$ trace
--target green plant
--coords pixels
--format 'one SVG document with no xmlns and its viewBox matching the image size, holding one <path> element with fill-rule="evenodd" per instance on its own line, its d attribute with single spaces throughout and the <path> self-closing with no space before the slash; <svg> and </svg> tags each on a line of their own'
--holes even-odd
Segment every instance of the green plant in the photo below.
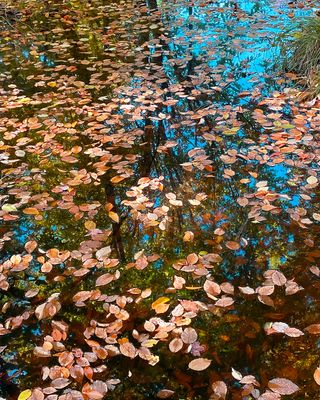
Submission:
<svg viewBox="0 0 320 400">
<path fill-rule="evenodd" d="M 290 32 L 284 34 L 282 38 L 281 38 L 285 44 L 283 45 L 284 63 L 286 70 L 294 72 L 300 77 L 300 82 L 306 87 L 306 91 L 304 93 L 304 97 L 316 97 L 320 92 L 320 17 L 315 15 L 304 20 L 296 27 L 292 28 Z"/>
</svg>

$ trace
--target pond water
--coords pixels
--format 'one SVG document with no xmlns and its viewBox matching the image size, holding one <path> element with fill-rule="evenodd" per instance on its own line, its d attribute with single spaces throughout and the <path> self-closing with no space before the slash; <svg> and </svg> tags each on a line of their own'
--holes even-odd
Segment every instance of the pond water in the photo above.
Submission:
<svg viewBox="0 0 320 400">
<path fill-rule="evenodd" d="M 317 399 L 320 393 L 313 375 L 319 365 L 320 308 L 319 301 L 320 214 L 318 182 L 320 150 L 319 132 L 320 114 L 318 101 L 298 102 L 295 77 L 282 69 L 280 34 L 315 11 L 317 2 L 176 0 L 171 1 L 23 0 L 4 2 L 0 9 L 0 113 L 1 223 L 0 308 L 0 396 L 15 400 L 21 391 L 30 389 L 22 399 L 101 399 L 105 397 L 127 399 L 252 399 L 271 400 L 280 398 Z"/>
</svg>

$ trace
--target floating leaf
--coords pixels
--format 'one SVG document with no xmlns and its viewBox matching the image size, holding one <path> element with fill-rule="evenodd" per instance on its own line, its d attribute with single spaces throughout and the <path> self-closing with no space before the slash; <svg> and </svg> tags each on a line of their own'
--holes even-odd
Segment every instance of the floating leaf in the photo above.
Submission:
<svg viewBox="0 0 320 400">
<path fill-rule="evenodd" d="M 51 386 L 55 388 L 56 389 L 62 389 L 69 385 L 72 382 L 68 379 L 64 378 L 56 378 L 58 379 L 54 379 L 51 383 Z"/>
<path fill-rule="evenodd" d="M 15 205 L 11 204 L 5 204 L 2 206 L 2 210 L 7 212 L 11 212 L 18 211 Z"/>
<path fill-rule="evenodd" d="M 188 255 L 186 261 L 187 259 L 187 263 L 193 265 L 197 263 L 199 259 L 197 255 L 194 253 Z"/>
<path fill-rule="evenodd" d="M 227 241 L 226 243 L 226 247 L 231 250 L 239 250 L 240 248 L 240 244 L 238 242 L 232 241 Z"/>
<path fill-rule="evenodd" d="M 316 369 L 313 376 L 316 383 L 320 386 L 320 367 L 316 368 Z"/>
<path fill-rule="evenodd" d="M 174 391 L 166 389 L 163 389 L 159 391 L 156 396 L 161 399 L 166 399 L 172 397 L 174 395 Z"/>
<path fill-rule="evenodd" d="M 18 399 L 19 400 L 26 400 L 31 396 L 32 392 L 30 389 L 28 389 L 23 391 L 19 394 Z"/>
<path fill-rule="evenodd" d="M 224 400 L 226 399 L 227 391 L 227 385 L 222 381 L 216 381 L 211 386 L 214 393 L 217 397 L 217 400 Z"/>
<path fill-rule="evenodd" d="M 215 296 L 219 295 L 221 292 L 220 285 L 210 280 L 206 280 L 204 284 L 204 289 L 209 297 L 211 298 L 215 298 Z"/>
<path fill-rule="evenodd" d="M 187 344 L 191 344 L 195 342 L 196 341 L 198 337 L 197 333 L 194 328 L 188 327 L 182 332 L 181 337 L 182 341 Z"/>
<path fill-rule="evenodd" d="M 133 345 L 133 344 L 129 342 L 125 342 L 125 343 L 120 344 L 120 350 L 121 354 L 122 354 L 127 357 L 131 358 L 135 358 L 136 354 L 137 354 L 136 349 Z"/>
<path fill-rule="evenodd" d="M 318 183 L 318 181 L 317 177 L 313 176 L 309 176 L 307 179 L 308 184 L 313 185 Z"/>
<path fill-rule="evenodd" d="M 117 213 L 112 211 L 111 210 L 108 214 L 108 215 L 114 222 L 119 223 L 120 221 L 120 219 Z"/>
<path fill-rule="evenodd" d="M 234 299 L 230 297 L 222 297 L 222 298 L 217 301 L 216 300 L 215 306 L 222 307 L 227 307 L 231 306 L 234 302 Z"/>
<path fill-rule="evenodd" d="M 186 231 L 183 237 L 183 241 L 188 242 L 189 242 L 193 241 L 194 237 L 194 233 L 190 231 Z"/>
<path fill-rule="evenodd" d="M 268 386 L 272 391 L 281 395 L 290 395 L 298 391 L 299 387 L 290 380 L 289 379 L 281 378 L 277 378 L 273 379 L 268 382 Z"/>
<path fill-rule="evenodd" d="M 169 344 L 169 348 L 171 352 L 175 353 L 181 350 L 183 346 L 183 341 L 179 338 L 174 338 Z"/>
<path fill-rule="evenodd" d="M 112 274 L 108 273 L 101 275 L 96 281 L 95 286 L 99 287 L 100 286 L 104 286 L 108 284 L 113 281 L 114 277 Z"/>
<path fill-rule="evenodd" d="M 206 369 L 210 366 L 211 362 L 211 360 L 204 358 L 198 358 L 191 361 L 188 366 L 191 369 L 197 371 L 201 371 Z"/>
</svg>

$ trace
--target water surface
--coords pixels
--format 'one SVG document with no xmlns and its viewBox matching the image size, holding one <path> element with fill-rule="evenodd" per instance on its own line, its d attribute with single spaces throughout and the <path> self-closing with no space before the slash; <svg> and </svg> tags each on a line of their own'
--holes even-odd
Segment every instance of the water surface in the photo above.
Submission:
<svg viewBox="0 0 320 400">
<path fill-rule="evenodd" d="M 318 335 L 304 329 L 319 322 L 319 205 L 318 178 L 320 116 L 317 102 L 298 104 L 292 76 L 282 71 L 278 35 L 298 20 L 313 13 L 312 2 L 294 4 L 283 1 L 112 1 L 7 1 L 1 10 L 0 68 L 1 90 L 1 234 L 0 299 L 2 310 L 0 321 L 2 368 L 1 396 L 14 400 L 22 390 L 40 388 L 32 397 L 39 400 L 43 391 L 49 400 L 98 398 L 107 381 L 109 398 L 148 399 L 169 395 L 174 399 L 215 399 L 212 384 L 223 380 L 228 386 L 227 399 L 260 398 L 273 378 L 288 378 L 301 389 L 287 398 L 316 399 L 320 393 L 312 375 L 319 364 Z M 210 366 L 201 373 L 188 368 L 189 362 L 199 357 L 211 360 Z M 255 378 L 241 383 L 232 369 Z M 63 387 L 59 378 L 68 379 Z"/>
</svg>

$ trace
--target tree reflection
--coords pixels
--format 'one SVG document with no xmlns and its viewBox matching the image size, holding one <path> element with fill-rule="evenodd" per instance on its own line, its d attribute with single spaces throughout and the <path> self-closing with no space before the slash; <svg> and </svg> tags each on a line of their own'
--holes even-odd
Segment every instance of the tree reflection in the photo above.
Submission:
<svg viewBox="0 0 320 400">
<path fill-rule="evenodd" d="M 182 398 L 207 398 L 212 395 L 211 383 L 219 379 L 228 382 L 231 398 L 247 398 L 230 374 L 232 367 L 257 377 L 264 388 L 272 377 L 281 376 L 297 381 L 306 393 L 316 392 L 311 383 L 310 372 L 317 364 L 315 340 L 309 337 L 290 338 L 265 332 L 272 321 L 282 321 L 300 329 L 317 322 L 317 274 L 310 273 L 309 264 L 318 264 L 318 225 L 307 216 L 319 206 L 316 186 L 300 186 L 314 169 L 317 158 L 308 162 L 308 143 L 293 142 L 291 135 L 310 134 L 314 127 L 296 122 L 297 114 L 308 115 L 309 108 L 294 109 L 288 98 L 270 94 L 279 87 L 279 80 L 268 75 L 271 50 L 262 51 L 268 43 L 264 34 L 274 31 L 273 23 L 263 25 L 260 15 L 275 15 L 269 2 L 178 3 L 176 7 L 154 1 L 138 4 L 120 2 L 82 1 L 38 3 L 31 1 L 17 6 L 22 15 L 1 34 L 3 88 L 2 92 L 1 193 L 3 226 L 1 233 L 3 271 L 9 287 L 1 286 L 2 325 L 5 348 L 1 355 L 10 372 L 23 365 L 13 381 L 20 389 L 44 385 L 39 372 L 41 366 L 55 366 L 60 353 L 67 349 L 77 358 L 80 351 L 99 353 L 94 371 L 102 381 L 118 377 L 122 382 L 109 397 L 154 398 L 161 389 L 170 387 Z M 58 312 L 51 316 L 69 325 L 65 340 L 60 330 L 56 357 L 35 357 L 34 346 L 40 347 L 53 335 L 51 318 L 38 318 L 39 306 L 47 303 Z M 171 309 L 158 315 L 165 323 L 177 325 L 166 334 L 145 330 L 145 323 L 157 315 L 156 299 L 168 296 Z M 197 340 L 177 355 L 169 351 L 167 342 L 180 335 L 188 324 L 197 330 Z M 207 278 L 221 283 L 223 298 L 234 297 L 235 305 L 218 307 L 202 288 Z M 212 369 L 199 375 L 186 368 L 188 361 L 207 353 L 214 364 Z M 287 286 L 274 284 L 272 296 L 253 291 L 272 285 L 264 273 L 281 269 L 285 276 Z M 138 357 L 124 357 L 116 353 L 126 339 L 147 350 Z M 91 379 L 91 366 L 87 366 L 86 375 L 72 383 L 75 390 Z M 29 261 L 26 242 L 37 241 L 37 249 Z M 27 270 L 6 271 L 21 265 L 20 254 L 30 263 Z M 96 285 L 102 271 L 110 273 L 108 285 Z M 180 303 L 185 305 L 183 316 L 171 314 Z M 86 300 L 73 300 L 80 292 L 91 292 Z M 293 109 L 289 118 L 285 111 L 286 101 Z M 61 308 L 56 306 L 55 293 L 60 293 Z M 155 342 L 142 346 L 144 335 Z M 25 291 L 36 290 L 35 296 L 25 297 Z M 262 93 L 270 96 L 267 104 L 261 101 Z M 252 288 L 252 294 L 241 292 L 240 288 Z M 3 375 L 9 386 L 10 377 Z"/>
</svg>

